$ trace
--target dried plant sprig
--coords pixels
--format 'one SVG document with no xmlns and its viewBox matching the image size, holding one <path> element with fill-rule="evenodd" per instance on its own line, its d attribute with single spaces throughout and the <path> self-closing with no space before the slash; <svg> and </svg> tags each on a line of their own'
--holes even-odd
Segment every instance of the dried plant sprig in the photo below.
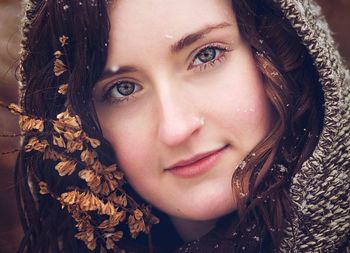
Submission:
<svg viewBox="0 0 350 253">
<path fill-rule="evenodd" d="M 114 252 L 126 252 L 118 247 L 118 242 L 123 239 L 124 233 L 118 229 L 121 222 L 126 222 L 131 236 L 135 238 L 142 232 L 149 233 L 153 224 L 157 224 L 160 220 L 151 214 L 149 206 L 139 204 L 129 195 L 124 191 L 123 186 L 126 182 L 122 171 L 117 168 L 116 164 L 104 164 L 99 158 L 97 150 L 101 144 L 99 140 L 90 136 L 84 131 L 80 117 L 74 113 L 67 97 L 64 110 L 53 119 L 43 119 L 36 116 L 26 114 L 17 104 L 8 105 L 0 101 L 0 106 L 5 107 L 14 114 L 19 115 L 19 125 L 22 132 L 29 137 L 23 148 L 23 152 L 41 152 L 43 160 L 51 160 L 56 162 L 53 171 L 57 171 L 59 176 L 66 177 L 77 176 L 86 183 L 86 187 L 82 189 L 70 185 L 64 192 L 57 195 L 50 190 L 50 186 L 37 175 L 34 169 L 30 172 L 38 185 L 40 194 L 50 196 L 60 202 L 62 208 L 66 208 L 76 222 L 77 233 L 75 237 L 83 241 L 89 250 L 95 250 L 98 238 L 105 242 L 100 251 L 113 249 Z M 62 59 L 64 55 L 61 50 L 54 51 L 53 74 L 59 77 L 69 69 Z M 69 83 L 63 83 L 58 87 L 57 92 L 64 96 L 68 93 Z M 68 45 L 68 37 L 63 35 L 58 39 L 62 47 Z"/>
<path fill-rule="evenodd" d="M 61 47 L 63 47 L 68 44 L 69 37 L 68 37 L 64 35 L 63 35 L 59 37 L 59 42 L 61 43 Z"/>
</svg>

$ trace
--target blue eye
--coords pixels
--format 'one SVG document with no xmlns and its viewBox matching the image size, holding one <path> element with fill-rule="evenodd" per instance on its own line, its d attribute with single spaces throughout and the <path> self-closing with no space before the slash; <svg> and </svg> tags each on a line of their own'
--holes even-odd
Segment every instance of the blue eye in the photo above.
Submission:
<svg viewBox="0 0 350 253">
<path fill-rule="evenodd" d="M 134 93 L 140 90 L 141 90 L 141 86 L 133 82 L 127 81 L 118 81 L 109 88 L 105 95 L 105 99 L 108 100 L 113 100 L 116 102 L 121 102 L 132 97 Z"/>
<path fill-rule="evenodd" d="M 199 64 L 209 62 L 215 59 L 218 54 L 220 53 L 219 49 L 213 48 L 214 47 L 210 47 L 203 50 L 196 55 L 196 58 L 194 62 L 194 64 L 195 66 L 197 62 Z"/>
<path fill-rule="evenodd" d="M 195 56 L 193 61 L 189 67 L 188 69 L 197 68 L 201 70 L 203 70 L 207 68 L 207 67 L 211 67 L 215 65 L 219 60 L 219 62 L 223 60 L 224 60 L 225 57 L 227 52 L 232 50 L 230 50 L 230 49 L 215 45 L 210 45 L 199 51 Z"/>
</svg>

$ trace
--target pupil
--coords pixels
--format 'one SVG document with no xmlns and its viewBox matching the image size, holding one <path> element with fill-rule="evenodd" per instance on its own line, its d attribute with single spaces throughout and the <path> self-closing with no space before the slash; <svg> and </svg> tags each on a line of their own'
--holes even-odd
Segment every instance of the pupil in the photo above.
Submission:
<svg viewBox="0 0 350 253">
<path fill-rule="evenodd" d="M 216 55 L 216 52 L 214 48 L 209 48 L 205 50 L 204 50 L 199 56 L 200 61 L 205 62 L 203 63 L 208 62 L 214 59 Z"/>
<path fill-rule="evenodd" d="M 122 95 L 124 96 L 128 96 L 132 94 L 133 93 L 135 89 L 135 85 L 129 82 L 124 82 L 120 84 L 117 87 L 118 92 Z"/>
</svg>

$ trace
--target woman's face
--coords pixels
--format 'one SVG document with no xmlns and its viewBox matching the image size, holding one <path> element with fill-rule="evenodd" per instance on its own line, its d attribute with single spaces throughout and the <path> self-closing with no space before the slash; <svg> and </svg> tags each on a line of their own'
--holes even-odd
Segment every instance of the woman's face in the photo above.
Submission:
<svg viewBox="0 0 350 253">
<path fill-rule="evenodd" d="M 236 201 L 232 195 L 231 179 L 236 167 L 244 158 L 270 131 L 272 111 L 250 48 L 240 35 L 230 1 L 226 0 L 119 0 L 110 6 L 109 12 L 111 25 L 107 64 L 103 75 L 95 87 L 94 94 L 95 105 L 104 136 L 111 143 L 120 166 L 125 173 L 128 181 L 139 194 L 147 201 L 174 218 L 202 221 L 213 220 L 236 209 Z"/>
</svg>

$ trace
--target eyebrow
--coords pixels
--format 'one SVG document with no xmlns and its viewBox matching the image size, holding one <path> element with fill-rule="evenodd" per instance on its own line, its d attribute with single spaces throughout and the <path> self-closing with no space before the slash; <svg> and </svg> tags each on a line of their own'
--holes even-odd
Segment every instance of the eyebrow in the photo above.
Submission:
<svg viewBox="0 0 350 253">
<path fill-rule="evenodd" d="M 225 22 L 217 24 L 206 26 L 198 31 L 187 35 L 182 38 L 177 42 L 172 45 L 170 51 L 174 54 L 182 50 L 202 38 L 207 34 L 214 30 L 221 29 L 227 27 L 232 26 L 232 24 Z"/>
<path fill-rule="evenodd" d="M 113 70 L 109 68 L 104 70 L 104 71 L 99 79 L 100 81 L 107 78 L 112 77 L 110 76 L 125 74 L 123 73 L 137 72 L 137 68 L 133 66 L 121 66 L 123 67 L 119 67 L 117 70 Z"/>
<path fill-rule="evenodd" d="M 232 26 L 232 24 L 225 22 L 221 23 L 207 26 L 193 33 L 186 35 L 178 41 L 172 45 L 171 44 L 170 50 L 172 54 L 178 53 L 180 51 L 194 43 L 202 38 L 207 34 L 214 30 L 221 29 L 223 28 Z M 109 68 L 104 70 L 104 71 L 99 79 L 100 81 L 115 75 L 118 75 L 126 73 L 136 72 L 139 70 L 134 66 L 123 66 L 119 68 L 116 71 Z"/>
</svg>

